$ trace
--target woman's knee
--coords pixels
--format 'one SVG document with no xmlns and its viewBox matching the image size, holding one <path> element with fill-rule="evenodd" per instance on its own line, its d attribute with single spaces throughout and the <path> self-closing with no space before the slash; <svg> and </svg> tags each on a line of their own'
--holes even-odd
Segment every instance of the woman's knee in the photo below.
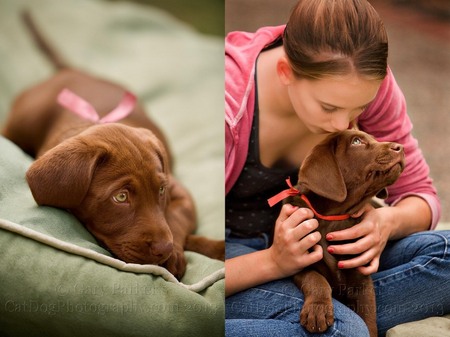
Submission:
<svg viewBox="0 0 450 337">
<path fill-rule="evenodd" d="M 417 252 L 418 255 L 434 257 L 441 259 L 445 259 L 449 257 L 450 231 L 429 231 L 425 232 L 421 232 L 417 233 L 411 235 L 412 239 L 418 243 L 418 247 Z"/>
</svg>

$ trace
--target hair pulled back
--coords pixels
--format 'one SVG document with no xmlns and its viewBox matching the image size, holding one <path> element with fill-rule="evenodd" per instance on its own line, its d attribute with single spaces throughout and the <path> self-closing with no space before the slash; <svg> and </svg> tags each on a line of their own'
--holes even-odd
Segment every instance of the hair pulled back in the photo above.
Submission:
<svg viewBox="0 0 450 337">
<path fill-rule="evenodd" d="M 298 77 L 304 77 L 312 79 L 319 79 L 326 76 L 345 75 L 353 72 L 371 79 L 382 80 L 387 74 L 388 39 L 383 23 L 375 10 L 367 0 L 299 0 L 298 4 L 294 7 L 286 27 L 283 38 L 284 48 L 294 73 Z"/>
</svg>

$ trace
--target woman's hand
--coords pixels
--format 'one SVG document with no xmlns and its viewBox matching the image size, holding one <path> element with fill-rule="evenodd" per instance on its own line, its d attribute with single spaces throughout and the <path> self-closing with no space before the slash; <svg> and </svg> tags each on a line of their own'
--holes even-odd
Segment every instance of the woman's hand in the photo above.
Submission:
<svg viewBox="0 0 450 337">
<path fill-rule="evenodd" d="M 329 242 L 345 240 L 356 240 L 355 242 L 346 244 L 329 245 L 327 249 L 329 253 L 334 255 L 338 261 L 338 267 L 342 269 L 357 268 L 363 275 L 369 275 L 376 272 L 379 266 L 380 256 L 386 245 L 391 233 L 390 231 L 393 226 L 395 210 L 391 207 L 383 207 L 375 209 L 368 203 L 361 211 L 353 217 L 365 216 L 359 224 L 344 230 L 328 233 L 326 238 Z M 339 260 L 339 255 L 346 255 L 344 254 L 357 255 L 356 257 L 346 260 Z"/>
<path fill-rule="evenodd" d="M 313 215 L 312 211 L 308 209 L 295 207 L 291 205 L 287 204 L 283 206 L 275 225 L 274 238 L 274 242 L 270 248 L 239 256 L 225 260 L 226 275 L 225 290 L 226 297 L 243 290 L 268 282 L 290 276 L 313 263 L 321 260 L 323 256 L 323 252 L 321 247 L 317 245 L 321 237 L 320 233 L 313 231 L 317 228 L 318 224 L 317 220 L 312 219 Z"/>
<path fill-rule="evenodd" d="M 271 259 L 278 278 L 290 276 L 304 268 L 322 259 L 323 255 L 322 247 L 316 244 L 322 239 L 320 233 L 313 231 L 318 228 L 318 223 L 316 219 L 312 219 L 313 215 L 312 211 L 308 209 L 285 204 L 282 209 L 275 225 L 274 238 L 272 246 L 268 250 Z"/>
<path fill-rule="evenodd" d="M 425 200 L 419 197 L 414 196 L 410 196 L 398 202 L 395 206 L 389 207 L 373 208 L 369 203 L 359 212 L 354 217 L 364 216 L 363 220 L 358 224 L 350 228 L 340 231 L 332 232 L 327 234 L 326 238 L 331 244 L 328 248 L 328 252 L 335 255 L 338 260 L 338 267 L 342 269 L 357 268 L 362 274 L 367 275 L 374 273 L 378 270 L 381 254 L 389 239 L 400 239 L 413 233 L 429 229 L 431 222 L 432 216 L 430 208 Z M 347 244 L 341 244 L 332 245 L 333 241 L 339 241 L 341 240 L 356 240 L 355 242 Z M 346 260 L 339 260 L 339 255 L 346 255 L 344 254 L 357 255 L 356 257 Z"/>
</svg>

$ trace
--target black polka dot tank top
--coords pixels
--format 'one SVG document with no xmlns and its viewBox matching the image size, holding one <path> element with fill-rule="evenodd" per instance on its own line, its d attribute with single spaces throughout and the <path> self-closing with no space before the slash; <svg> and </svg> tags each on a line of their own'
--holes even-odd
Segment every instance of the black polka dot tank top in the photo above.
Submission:
<svg viewBox="0 0 450 337">
<path fill-rule="evenodd" d="M 259 114 L 258 101 L 256 96 L 255 101 L 255 109 L 249 145 L 248 153 L 244 167 L 238 179 L 226 197 L 226 226 L 235 236 L 244 237 L 252 237 L 264 233 L 271 235 L 277 218 L 281 209 L 281 202 L 271 208 L 267 203 L 267 199 L 287 188 L 285 180 L 290 177 L 293 184 L 298 180 L 298 167 L 282 168 L 267 168 L 261 164 L 259 154 L 259 135 L 258 137 Z"/>
</svg>

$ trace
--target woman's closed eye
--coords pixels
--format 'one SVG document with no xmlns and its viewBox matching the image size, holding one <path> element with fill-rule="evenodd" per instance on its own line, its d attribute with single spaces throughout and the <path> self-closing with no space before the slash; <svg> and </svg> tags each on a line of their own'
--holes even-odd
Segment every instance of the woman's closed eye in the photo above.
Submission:
<svg viewBox="0 0 450 337">
<path fill-rule="evenodd" d="M 337 107 L 331 106 L 326 106 L 322 105 L 322 110 L 325 112 L 330 113 L 335 112 L 339 109 Z"/>
</svg>

